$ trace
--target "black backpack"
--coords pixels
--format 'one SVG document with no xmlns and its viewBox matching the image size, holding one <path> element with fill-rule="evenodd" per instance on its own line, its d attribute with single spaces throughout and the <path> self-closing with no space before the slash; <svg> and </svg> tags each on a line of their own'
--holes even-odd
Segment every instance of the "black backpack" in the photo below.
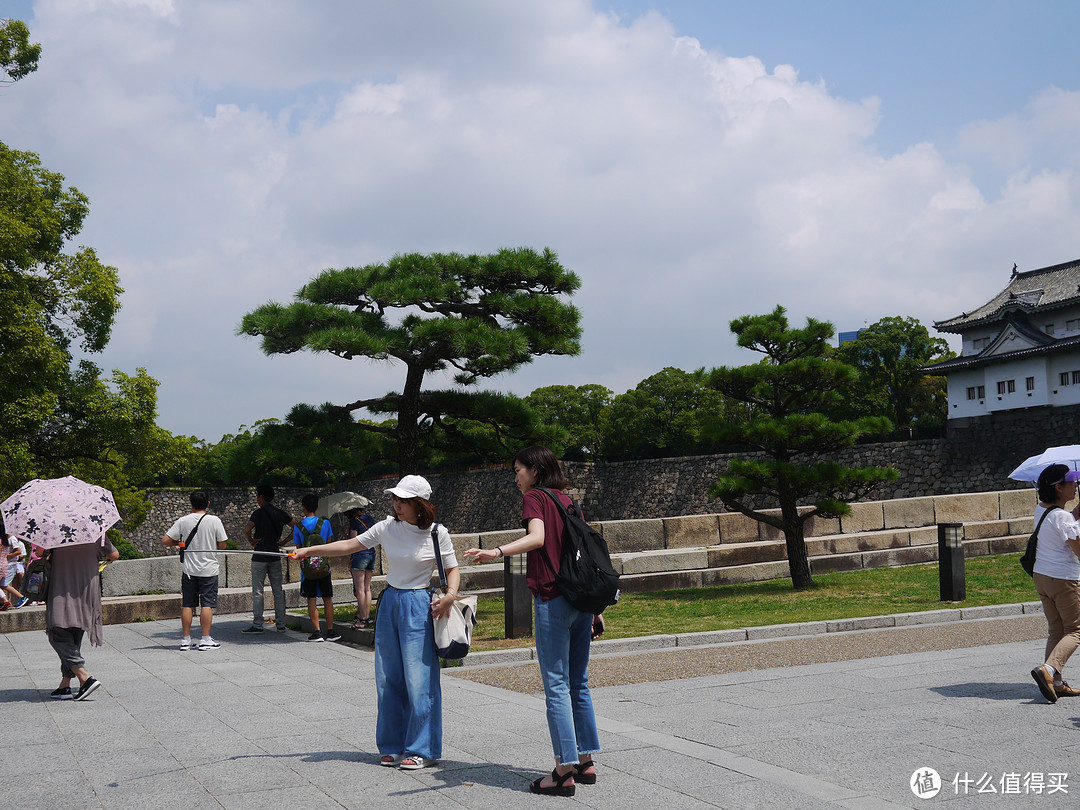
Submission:
<svg viewBox="0 0 1080 810">
<path fill-rule="evenodd" d="M 576 504 L 572 500 L 569 510 L 550 489 L 538 488 L 555 502 L 564 522 L 560 568 L 555 574 L 556 586 L 568 603 L 578 610 L 595 615 L 601 614 L 605 608 L 617 603 L 620 593 L 619 582 L 620 576 L 614 571 L 607 545 L 602 536 L 583 519 Z"/>
</svg>

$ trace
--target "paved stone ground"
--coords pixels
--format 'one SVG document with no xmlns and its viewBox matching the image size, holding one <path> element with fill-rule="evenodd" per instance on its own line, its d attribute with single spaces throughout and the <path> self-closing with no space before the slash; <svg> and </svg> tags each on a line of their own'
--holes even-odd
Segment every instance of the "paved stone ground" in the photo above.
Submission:
<svg viewBox="0 0 1080 810">
<path fill-rule="evenodd" d="M 958 647 L 907 652 L 907 627 L 833 634 L 832 645 L 848 640 L 848 654 L 818 662 L 799 660 L 822 638 L 791 637 L 775 642 L 764 662 L 749 659 L 742 671 L 722 671 L 714 659 L 700 658 L 678 678 L 596 687 L 594 696 L 603 745 L 597 786 L 579 786 L 573 800 L 531 796 L 526 783 L 551 767 L 542 696 L 467 679 L 465 669 L 444 678 L 445 754 L 439 766 L 412 773 L 378 767 L 374 743 L 374 665 L 371 651 L 339 644 L 305 642 L 299 633 L 241 636 L 247 615 L 215 618 L 221 650 L 179 652 L 177 621 L 116 625 L 105 628 L 105 647 L 88 649 L 88 666 L 104 685 L 85 702 L 53 702 L 44 696 L 58 681 L 58 663 L 42 631 L 0 636 L 0 806 L 14 810 L 69 808 L 469 808 L 580 806 L 596 808 L 918 808 L 1074 807 L 1080 779 L 1073 771 L 1080 760 L 1080 698 L 1046 705 L 1027 673 L 1041 658 L 1042 639 L 1012 640 L 1017 621 L 1030 637 L 1032 617 L 964 621 Z M 600 658 L 635 682 L 651 660 L 694 650 Z M 936 798 L 919 799 L 908 786 L 913 772 L 939 771 L 945 783 Z M 766 650 L 760 641 L 726 647 Z M 957 627 L 933 625 L 946 640 Z M 1068 789 L 1049 792 L 1054 779 Z"/>
</svg>

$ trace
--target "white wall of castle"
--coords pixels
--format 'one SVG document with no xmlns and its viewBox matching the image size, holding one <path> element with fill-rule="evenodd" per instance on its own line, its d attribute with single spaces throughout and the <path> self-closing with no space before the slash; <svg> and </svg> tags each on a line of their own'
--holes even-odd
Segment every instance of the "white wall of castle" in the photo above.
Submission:
<svg viewBox="0 0 1080 810">
<path fill-rule="evenodd" d="M 1022 358 L 1011 362 L 996 363 L 975 368 L 958 370 L 948 375 L 949 419 L 980 416 L 1000 411 L 1020 409 L 1046 405 L 1057 406 L 1080 404 L 1080 351 L 1075 352 Z"/>
</svg>

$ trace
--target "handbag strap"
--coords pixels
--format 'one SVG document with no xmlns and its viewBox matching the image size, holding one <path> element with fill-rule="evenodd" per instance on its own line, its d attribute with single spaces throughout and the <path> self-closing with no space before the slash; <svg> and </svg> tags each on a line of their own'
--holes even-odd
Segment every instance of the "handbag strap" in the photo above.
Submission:
<svg viewBox="0 0 1080 810">
<path fill-rule="evenodd" d="M 448 587 L 444 566 L 442 559 L 438 537 L 438 524 L 432 524 L 431 533 L 441 586 L 444 593 L 447 591 Z"/>
<path fill-rule="evenodd" d="M 1038 539 L 1038 534 L 1045 519 L 1054 509 L 1058 509 L 1063 508 L 1057 505 L 1054 505 L 1046 509 L 1046 510 L 1037 523 L 1033 532 L 1033 536 L 1037 545 Z"/>
</svg>

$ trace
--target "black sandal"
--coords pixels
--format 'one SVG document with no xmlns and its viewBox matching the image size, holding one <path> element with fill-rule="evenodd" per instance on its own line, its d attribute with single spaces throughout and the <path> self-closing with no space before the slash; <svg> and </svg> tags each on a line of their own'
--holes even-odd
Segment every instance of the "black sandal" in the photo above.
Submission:
<svg viewBox="0 0 1080 810">
<path fill-rule="evenodd" d="M 597 778 L 595 766 L 595 762 L 591 760 L 584 763 L 575 763 L 574 768 L 575 782 L 588 785 L 596 784 Z M 592 773 L 585 773 L 584 770 L 591 767 Z"/>
<path fill-rule="evenodd" d="M 541 784 L 544 778 L 533 780 L 530 784 L 530 792 L 542 795 L 554 795 L 566 797 L 571 797 L 575 795 L 576 785 L 565 785 L 566 781 L 575 777 L 575 770 L 572 770 L 561 776 L 558 775 L 556 768 L 551 773 L 551 778 L 555 781 L 554 785 L 547 787 L 542 787 Z"/>
</svg>

